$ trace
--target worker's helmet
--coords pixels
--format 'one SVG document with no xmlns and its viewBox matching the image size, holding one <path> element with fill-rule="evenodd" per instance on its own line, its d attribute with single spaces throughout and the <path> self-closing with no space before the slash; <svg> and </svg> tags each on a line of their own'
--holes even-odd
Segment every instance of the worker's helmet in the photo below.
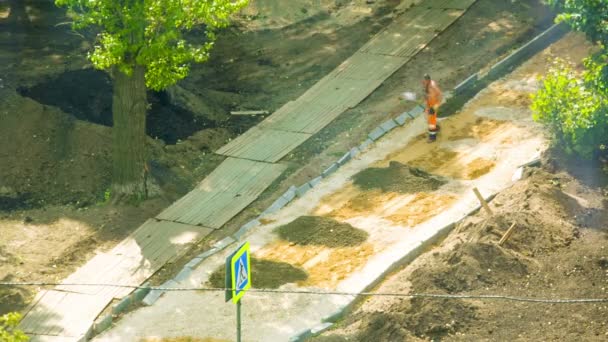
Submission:
<svg viewBox="0 0 608 342">
<path fill-rule="evenodd" d="M 423 80 L 431 80 L 431 78 L 429 74 L 424 74 L 423 78 L 425 79 Z"/>
</svg>

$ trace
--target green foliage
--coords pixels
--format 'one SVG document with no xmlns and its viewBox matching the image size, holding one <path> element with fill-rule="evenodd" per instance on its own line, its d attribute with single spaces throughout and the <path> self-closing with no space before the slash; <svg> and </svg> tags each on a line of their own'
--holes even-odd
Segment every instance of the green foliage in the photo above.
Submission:
<svg viewBox="0 0 608 342">
<path fill-rule="evenodd" d="M 97 69 L 110 69 L 115 68 L 130 75 L 135 65 L 145 66 L 146 72 L 146 86 L 155 90 L 161 90 L 186 77 L 192 62 L 200 63 L 207 60 L 216 38 L 215 30 L 229 25 L 230 16 L 245 6 L 249 0 L 71 0 L 55 0 L 56 5 L 67 7 L 69 16 L 73 19 L 73 29 L 80 29 L 91 27 L 98 31 L 95 47 L 88 57 Z M 187 38 L 187 33 L 196 28 L 202 28 L 206 37 L 204 41 L 191 42 Z"/>
<path fill-rule="evenodd" d="M 596 60 L 589 58 L 586 62 L 586 71 L 581 75 L 577 74 L 572 67 L 557 59 L 542 83 L 541 88 L 533 97 L 532 109 L 534 119 L 547 125 L 556 142 L 563 146 L 566 152 L 578 154 L 586 158 L 590 158 L 596 153 L 601 151 L 608 143 L 608 99 L 605 84 L 598 80 L 597 74 L 603 67 L 598 65 Z"/>
<path fill-rule="evenodd" d="M 111 197 L 111 191 L 110 189 L 106 189 L 104 193 L 104 203 L 108 203 Z"/>
<path fill-rule="evenodd" d="M 608 0 L 547 0 L 548 3 L 560 13 L 556 19 L 559 22 L 563 21 L 575 30 L 583 32 L 587 35 L 589 39 L 596 43 L 601 44 L 604 48 L 608 47 Z"/>
<path fill-rule="evenodd" d="M 24 342 L 30 339 L 22 332 L 16 329 L 17 326 L 21 318 L 21 315 L 17 313 L 8 313 L 0 317 L 0 341 L 7 342 Z"/>
</svg>

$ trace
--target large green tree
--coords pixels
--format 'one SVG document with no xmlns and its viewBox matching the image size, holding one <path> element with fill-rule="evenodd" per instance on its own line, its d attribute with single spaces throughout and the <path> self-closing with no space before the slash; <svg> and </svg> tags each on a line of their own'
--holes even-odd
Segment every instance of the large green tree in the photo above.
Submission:
<svg viewBox="0 0 608 342">
<path fill-rule="evenodd" d="M 121 198 L 125 196 L 142 198 L 147 195 L 146 184 L 147 172 L 145 146 L 145 129 L 147 102 L 146 89 L 161 90 L 186 77 L 193 62 L 199 63 L 207 61 L 216 37 L 216 29 L 227 26 L 231 15 L 245 6 L 249 0 L 55 0 L 56 5 L 67 7 L 69 16 L 73 19 L 73 28 L 77 30 L 88 28 L 97 33 L 94 39 L 94 48 L 89 54 L 89 59 L 96 68 L 107 71 L 113 80 L 113 166 L 112 195 Z M 188 33 L 194 29 L 200 30 L 204 35 L 196 35 L 197 40 L 188 39 Z"/>
</svg>

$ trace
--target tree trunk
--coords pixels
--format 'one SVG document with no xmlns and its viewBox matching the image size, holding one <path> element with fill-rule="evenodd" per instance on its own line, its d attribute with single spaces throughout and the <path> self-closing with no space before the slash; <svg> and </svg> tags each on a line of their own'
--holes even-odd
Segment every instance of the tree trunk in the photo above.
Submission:
<svg viewBox="0 0 608 342">
<path fill-rule="evenodd" d="M 146 179 L 147 175 L 145 156 L 145 129 L 147 101 L 143 67 L 136 66 L 133 71 L 131 77 L 115 69 L 113 73 L 113 103 L 112 107 L 113 115 L 113 162 L 112 197 L 116 200 L 120 200 L 126 197 L 137 199 L 143 199 L 147 197 Z"/>
</svg>

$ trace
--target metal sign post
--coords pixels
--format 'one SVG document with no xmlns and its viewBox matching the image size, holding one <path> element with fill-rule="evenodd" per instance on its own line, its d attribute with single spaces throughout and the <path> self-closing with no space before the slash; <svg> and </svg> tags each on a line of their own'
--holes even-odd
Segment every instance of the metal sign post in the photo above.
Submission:
<svg viewBox="0 0 608 342">
<path fill-rule="evenodd" d="M 227 257 L 226 261 L 225 282 L 226 287 L 225 298 L 227 303 L 231 298 L 235 304 L 236 302 L 237 314 L 237 342 L 241 342 L 241 298 L 251 286 L 251 268 L 249 246 L 249 241 L 239 247 L 239 249 Z"/>
</svg>

